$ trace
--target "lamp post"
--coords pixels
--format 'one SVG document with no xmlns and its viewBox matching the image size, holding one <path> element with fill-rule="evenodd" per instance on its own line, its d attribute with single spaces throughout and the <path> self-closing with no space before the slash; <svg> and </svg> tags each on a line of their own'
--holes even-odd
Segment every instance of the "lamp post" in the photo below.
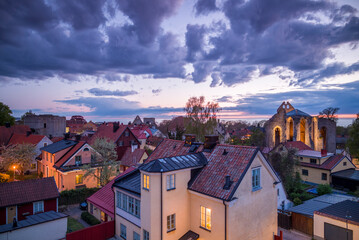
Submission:
<svg viewBox="0 0 359 240">
<path fill-rule="evenodd" d="M 14 182 L 15 180 L 15 172 L 16 166 L 13 166 L 14 172 Z"/>
</svg>

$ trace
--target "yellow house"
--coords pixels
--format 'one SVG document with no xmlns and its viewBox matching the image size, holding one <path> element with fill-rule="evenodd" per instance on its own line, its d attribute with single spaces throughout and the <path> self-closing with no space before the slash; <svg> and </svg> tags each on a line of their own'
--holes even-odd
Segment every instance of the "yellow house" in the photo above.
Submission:
<svg viewBox="0 0 359 240">
<path fill-rule="evenodd" d="M 321 240 L 325 239 L 330 240 L 346 239 L 348 240 L 359 239 L 359 202 L 347 200 L 342 202 L 338 203 L 314 212 L 314 239 Z"/>
<path fill-rule="evenodd" d="M 296 155 L 299 160 L 300 165 L 298 170 L 303 181 L 319 184 L 332 184 L 331 174 L 340 171 L 350 169 L 355 169 L 355 165 L 345 156 L 340 154 L 338 155 L 334 155 L 330 153 L 321 152 L 312 150 L 301 150 L 296 153 Z"/>
<path fill-rule="evenodd" d="M 98 181 L 93 177 L 84 178 L 83 176 L 85 173 L 81 166 L 91 163 L 93 157 L 94 149 L 84 141 L 62 140 L 42 148 L 42 159 L 38 163 L 38 172 L 42 174 L 45 177 L 54 177 L 59 191 L 68 190 L 86 187 L 90 188 L 93 187 L 98 187 Z"/>
<path fill-rule="evenodd" d="M 277 231 L 277 192 L 274 186 L 280 181 L 269 164 L 257 148 L 242 146 L 204 144 L 203 152 L 195 152 L 193 146 L 173 140 L 173 147 L 168 148 L 170 140 L 166 140 L 167 151 L 161 148 L 161 144 L 154 150 L 159 152 L 164 151 L 165 158 L 151 159 L 135 170 L 117 179 L 113 185 L 113 189 L 115 193 L 115 221 L 116 235 L 121 239 L 165 240 L 203 239 L 214 240 L 223 239 L 227 240 L 246 239 L 255 239 L 272 240 Z M 169 156 L 171 151 L 181 152 L 181 155 Z"/>
</svg>

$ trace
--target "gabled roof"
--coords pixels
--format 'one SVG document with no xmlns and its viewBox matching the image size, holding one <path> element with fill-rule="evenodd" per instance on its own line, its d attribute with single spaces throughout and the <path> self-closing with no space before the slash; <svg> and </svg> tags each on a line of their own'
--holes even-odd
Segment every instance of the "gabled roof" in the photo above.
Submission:
<svg viewBox="0 0 359 240">
<path fill-rule="evenodd" d="M 146 144 L 149 145 L 157 147 L 161 142 L 164 139 L 159 137 L 153 136 L 149 136 L 146 141 Z"/>
<path fill-rule="evenodd" d="M 131 146 L 130 148 L 129 146 L 121 159 L 121 165 L 127 166 L 128 167 L 132 166 L 136 166 L 140 161 L 142 157 L 145 153 L 145 150 L 143 149 L 136 149 L 132 152 Z"/>
<path fill-rule="evenodd" d="M 285 114 L 288 116 L 304 116 L 308 117 L 309 116 L 310 118 L 310 115 L 298 109 L 295 109 Z"/>
<path fill-rule="evenodd" d="M 112 190 L 112 186 L 117 179 L 136 169 L 132 167 L 131 167 L 113 179 L 99 190 L 88 198 L 86 200 L 94 204 L 103 211 L 107 213 L 113 220 L 114 216 L 114 194 Z"/>
<path fill-rule="evenodd" d="M 10 206 L 32 202 L 50 199 L 59 197 L 59 193 L 54 179 L 52 176 L 47 178 L 35 179 L 22 181 L 18 181 L 0 184 L 0 207 Z"/>
<path fill-rule="evenodd" d="M 118 128 L 114 133 L 114 123 L 104 123 L 98 127 L 96 132 L 95 133 L 91 138 L 89 141 L 90 144 L 93 144 L 96 139 L 99 138 L 107 138 L 113 141 L 114 142 L 116 142 L 126 129 L 130 130 L 127 125 L 125 125 L 119 124 Z"/>
<path fill-rule="evenodd" d="M 347 221 L 350 223 L 354 224 L 359 225 L 359 202 L 351 201 L 352 200 L 347 200 L 332 205 L 317 211 L 314 213 L 316 214 L 333 218 L 346 222 Z"/>
<path fill-rule="evenodd" d="M 312 150 L 313 152 L 313 149 L 308 146 L 304 143 L 300 141 L 289 141 L 282 144 L 288 149 L 291 148 L 296 148 L 298 151 L 303 150 Z"/>
<path fill-rule="evenodd" d="M 163 140 L 156 148 L 148 158 L 146 161 L 147 162 L 157 159 L 176 156 L 179 156 L 187 154 L 191 154 L 191 152 L 189 152 L 191 146 L 189 146 L 185 145 L 184 141 L 169 139 L 163 139 Z M 198 151 L 202 150 L 203 146 L 201 144 L 195 152 L 200 152 Z"/>
<path fill-rule="evenodd" d="M 123 175 L 117 179 L 113 185 L 115 187 L 121 188 L 121 189 L 126 191 L 137 196 L 140 196 L 141 192 L 141 174 L 139 170 L 138 169 L 134 169 L 136 170 L 131 171 L 126 174 Z"/>
<path fill-rule="evenodd" d="M 51 139 L 51 140 L 53 143 L 58 142 L 64 139 L 64 137 L 54 137 L 52 138 Z"/>
<path fill-rule="evenodd" d="M 308 157 L 321 158 L 329 158 L 327 157 L 334 155 L 331 153 L 327 153 L 327 155 L 322 155 L 320 151 L 310 150 L 300 150 L 295 154 L 298 156 Z"/>
<path fill-rule="evenodd" d="M 61 168 L 63 165 L 65 163 L 79 150 L 87 143 L 84 141 L 78 141 L 80 142 L 76 142 L 75 145 L 72 145 L 71 149 L 64 154 L 54 165 L 54 167 L 59 168 Z"/>
<path fill-rule="evenodd" d="M 41 148 L 40 150 L 48 152 L 53 154 L 60 151 L 73 146 L 77 144 L 77 141 L 69 140 L 63 140 L 56 142 L 47 146 Z"/>
<path fill-rule="evenodd" d="M 257 147 L 226 145 L 217 145 L 208 158 L 208 163 L 201 171 L 195 179 L 190 182 L 189 189 L 206 195 L 224 200 L 230 200 L 235 192 L 253 160 L 259 150 Z M 225 182 L 225 178 L 228 174 L 232 183 L 228 189 L 229 190 L 224 189 Z"/>
<path fill-rule="evenodd" d="M 8 145 L 21 144 L 32 144 L 36 145 L 46 136 L 42 135 L 36 135 L 30 134 L 28 137 L 27 134 L 13 134 L 8 144 Z"/>
<path fill-rule="evenodd" d="M 332 156 L 326 160 L 323 164 L 319 165 L 310 163 L 301 162 L 300 165 L 302 166 L 316 168 L 327 170 L 331 170 L 340 162 L 346 157 L 340 154 L 338 155 L 336 155 Z M 353 167 L 354 168 L 355 168 L 354 164 Z"/>
<path fill-rule="evenodd" d="M 8 128 L 4 126 L 0 126 L 0 146 L 5 145 L 7 145 L 13 133 L 14 134 L 25 134 L 29 131 L 31 130 L 29 126 L 25 125 L 15 125 Z"/>
<path fill-rule="evenodd" d="M 175 156 L 166 158 L 156 159 L 145 164 L 140 166 L 140 170 L 142 171 L 149 172 L 166 172 L 178 170 L 188 168 L 196 168 L 205 166 L 207 164 L 207 160 L 205 156 L 201 153 L 195 153 L 191 154 L 188 154 L 180 156 Z"/>
</svg>

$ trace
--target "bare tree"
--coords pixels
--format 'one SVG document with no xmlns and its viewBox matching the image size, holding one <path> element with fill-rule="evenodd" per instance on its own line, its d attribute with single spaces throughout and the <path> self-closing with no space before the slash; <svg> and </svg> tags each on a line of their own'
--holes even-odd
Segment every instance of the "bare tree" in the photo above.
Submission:
<svg viewBox="0 0 359 240">
<path fill-rule="evenodd" d="M 338 115 L 337 114 L 340 109 L 341 108 L 337 108 L 329 107 L 325 109 L 320 112 L 319 111 L 319 116 L 317 117 L 321 118 L 325 118 L 335 121 L 336 123 L 338 119 Z"/>
<path fill-rule="evenodd" d="M 4 169 L 9 169 L 13 166 L 15 166 L 19 171 L 23 172 L 28 169 L 29 169 L 32 162 L 35 158 L 36 154 L 35 147 L 35 145 L 31 144 L 17 144 L 15 145 L 10 146 L 6 147 L 3 147 L 2 156 L 1 154 L 2 159 L 3 159 L 1 164 Z"/>
</svg>

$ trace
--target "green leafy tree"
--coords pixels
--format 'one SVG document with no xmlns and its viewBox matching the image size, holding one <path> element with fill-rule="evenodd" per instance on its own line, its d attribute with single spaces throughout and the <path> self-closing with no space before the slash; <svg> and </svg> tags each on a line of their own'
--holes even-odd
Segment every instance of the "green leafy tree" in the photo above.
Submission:
<svg viewBox="0 0 359 240">
<path fill-rule="evenodd" d="M 319 113 L 319 118 L 326 118 L 334 121 L 337 122 L 338 118 L 337 114 L 340 109 L 341 108 L 337 108 L 329 107 L 325 109 L 324 109 L 320 112 Z"/>
<path fill-rule="evenodd" d="M 200 141 L 204 141 L 204 136 L 208 134 L 214 134 L 215 127 L 217 126 L 217 115 L 221 110 L 218 103 L 212 102 L 205 102 L 205 96 L 201 96 L 199 97 L 192 97 L 188 100 L 184 109 L 186 116 L 189 120 L 186 128 L 186 133 L 195 134 Z"/>
<path fill-rule="evenodd" d="M 91 164 L 84 165 L 83 170 L 85 171 L 84 178 L 92 177 L 98 180 L 100 185 L 103 186 L 109 182 L 111 177 L 116 175 L 116 171 L 118 166 L 119 166 L 119 162 L 117 162 L 117 158 L 118 158 L 116 150 L 116 146 L 114 142 L 106 138 L 97 138 L 92 146 L 95 151 L 92 152 L 92 160 Z"/>
<path fill-rule="evenodd" d="M 359 158 L 359 115 L 358 113 L 357 118 L 349 127 L 349 138 L 347 142 L 347 146 L 349 149 L 350 154 L 355 158 Z"/>
<path fill-rule="evenodd" d="M 12 112 L 9 107 L 5 104 L 1 102 L 0 103 L 0 126 L 4 126 L 6 123 L 10 123 L 10 125 L 14 125 L 15 123 L 15 119 L 12 115 L 11 117 Z"/>
<path fill-rule="evenodd" d="M 32 162 L 35 158 L 36 154 L 35 147 L 35 145 L 31 144 L 17 144 L 15 145 L 10 146 L 6 147 L 3 147 L 2 155 L 1 156 L 3 160 L 2 161 L 2 167 L 5 169 L 11 169 L 14 165 L 18 171 L 24 172 L 24 170 L 29 169 Z"/>
<path fill-rule="evenodd" d="M 265 146 L 265 133 L 258 128 L 256 128 L 252 130 L 252 133 L 248 140 L 245 141 L 244 145 L 254 146 L 263 147 Z"/>
<path fill-rule="evenodd" d="M 320 184 L 317 188 L 317 192 L 319 196 L 331 193 L 332 191 L 332 189 L 329 184 Z"/>
</svg>

